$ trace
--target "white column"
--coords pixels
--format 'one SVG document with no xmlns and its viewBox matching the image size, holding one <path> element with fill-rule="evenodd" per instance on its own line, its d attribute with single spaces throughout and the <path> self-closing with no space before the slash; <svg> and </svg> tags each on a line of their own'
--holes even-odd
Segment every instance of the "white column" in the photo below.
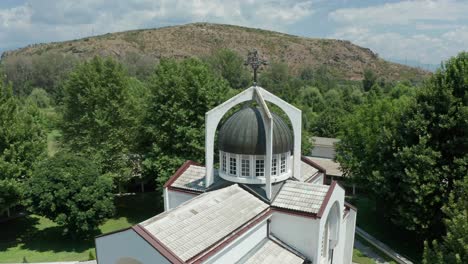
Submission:
<svg viewBox="0 0 468 264">
<path fill-rule="evenodd" d="M 271 200 L 271 177 L 272 167 L 273 145 L 273 119 L 269 109 L 259 90 L 255 87 L 255 95 L 256 100 L 260 106 L 261 112 L 262 117 L 265 129 L 266 139 L 266 154 L 264 162 L 265 166 L 265 171 L 264 169 L 265 177 L 265 182 L 266 188 L 265 188 L 267 199 Z"/>
</svg>

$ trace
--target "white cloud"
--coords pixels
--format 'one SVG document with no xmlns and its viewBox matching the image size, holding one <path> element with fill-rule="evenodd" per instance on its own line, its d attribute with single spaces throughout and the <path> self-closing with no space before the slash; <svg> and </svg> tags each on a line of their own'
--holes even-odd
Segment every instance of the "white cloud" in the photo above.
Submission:
<svg viewBox="0 0 468 264">
<path fill-rule="evenodd" d="M 405 1 L 374 6 L 363 8 L 355 8 L 339 9 L 331 12 L 329 16 L 333 21 L 344 24 L 348 23 L 365 25 L 369 24 L 376 25 L 395 25 L 408 24 L 420 21 L 428 20 L 443 21 L 455 21 L 459 19 L 465 19 L 468 12 L 468 2 L 446 0 L 432 1 L 427 0 L 423 1 Z"/>
<path fill-rule="evenodd" d="M 385 58 L 404 60 L 406 59 L 428 64 L 437 64 L 451 56 L 455 55 L 459 52 L 467 49 L 468 37 L 468 27 L 466 23 L 468 11 L 468 2 L 446 1 L 407 1 L 363 8 L 352 8 L 335 10 L 329 14 L 329 19 L 338 25 L 334 33 L 330 37 L 350 40 L 359 45 L 371 48 Z"/>
<path fill-rule="evenodd" d="M 242 25 L 284 31 L 287 26 L 313 13 L 311 1 L 294 1 L 282 0 L 272 1 L 266 0 L 258 1 L 248 0 L 234 1 L 212 0 L 162 0 L 158 1 L 150 0 L 131 1 L 125 0 L 93 0 L 73 1 L 69 0 L 47 1 L 34 1 L 30 0 L 23 5 L 7 9 L 0 9 L 0 49 L 10 48 L 31 43 L 50 41 L 57 41 L 82 37 L 93 34 L 97 34 L 141 28 L 156 27 L 169 25 L 203 21 Z"/>
</svg>

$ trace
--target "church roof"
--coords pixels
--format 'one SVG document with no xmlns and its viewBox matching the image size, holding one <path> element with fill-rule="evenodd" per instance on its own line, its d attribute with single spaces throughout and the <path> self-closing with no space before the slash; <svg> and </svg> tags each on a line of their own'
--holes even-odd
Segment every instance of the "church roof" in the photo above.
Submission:
<svg viewBox="0 0 468 264">
<path fill-rule="evenodd" d="M 193 192 L 205 192 L 211 190 L 215 190 L 227 186 L 234 184 L 219 177 L 217 169 L 214 170 L 214 183 L 207 189 L 205 185 L 206 168 L 193 161 L 186 161 L 164 186 L 166 187 L 170 187 Z M 317 175 L 319 170 L 308 163 L 307 158 L 303 157 L 301 164 L 301 177 L 297 178 L 298 181 L 306 182 L 311 178 Z M 267 197 L 261 189 L 264 189 L 264 185 L 257 185 L 259 186 L 251 185 L 253 186 L 248 186 L 260 195 Z M 273 198 L 276 194 L 276 187 L 274 187 L 275 195 L 272 196 Z M 273 184 L 276 185 L 281 186 L 278 184 Z"/>
<path fill-rule="evenodd" d="M 287 209 L 297 211 L 314 214 L 318 214 L 320 209 L 324 203 L 327 194 L 331 186 L 325 185 L 316 184 L 294 181 L 288 180 L 283 186 L 276 197 L 272 202 L 272 206 L 279 208 Z"/>
<path fill-rule="evenodd" d="M 267 238 L 265 239 L 249 252 L 245 258 L 239 262 L 245 261 L 244 264 L 281 264 L 285 263 L 292 264 L 300 264 L 304 263 L 304 258 L 300 257 L 281 245 L 272 240 Z"/>
<path fill-rule="evenodd" d="M 181 260 L 186 261 L 194 257 L 222 240 L 266 210 L 270 206 L 241 188 L 237 184 L 232 186 L 200 195 L 184 203 L 180 206 L 142 222 L 140 226 L 165 245 L 168 249 L 176 254 Z"/>
<path fill-rule="evenodd" d="M 214 181 L 210 188 L 206 188 L 205 183 L 206 168 L 192 161 L 186 161 L 182 166 L 171 179 L 174 181 L 168 181 L 165 187 L 169 186 L 190 191 L 203 192 L 209 189 L 210 190 L 218 189 L 233 184 L 230 182 L 226 181 L 220 177 L 219 178 L 218 170 L 214 169 Z"/>
<path fill-rule="evenodd" d="M 266 146 L 265 129 L 261 113 L 259 109 L 255 107 L 245 107 L 234 113 L 222 126 L 218 134 L 219 142 L 219 149 L 226 152 L 239 154 L 254 155 L 265 155 L 266 151 Z M 272 113 L 273 117 L 273 153 L 276 154 L 292 151 L 293 147 L 293 139 L 291 130 L 285 122 L 276 114 Z"/>
</svg>

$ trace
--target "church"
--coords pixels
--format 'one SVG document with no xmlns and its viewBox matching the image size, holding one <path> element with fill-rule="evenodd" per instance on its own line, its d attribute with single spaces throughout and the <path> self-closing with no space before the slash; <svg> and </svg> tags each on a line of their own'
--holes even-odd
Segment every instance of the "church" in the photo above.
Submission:
<svg viewBox="0 0 468 264">
<path fill-rule="evenodd" d="M 163 186 L 164 212 L 129 228 L 100 236 L 95 239 L 97 263 L 102 264 L 198 263 L 234 263 L 271 264 L 276 263 L 351 264 L 352 260 L 357 209 L 345 202 L 345 189 L 333 180 L 330 185 L 325 184 L 325 170 L 301 154 L 301 111 L 258 85 L 254 85 L 205 113 L 205 165 L 188 159 Z M 254 81 L 259 64 L 257 53 L 248 58 L 254 69 Z"/>
</svg>

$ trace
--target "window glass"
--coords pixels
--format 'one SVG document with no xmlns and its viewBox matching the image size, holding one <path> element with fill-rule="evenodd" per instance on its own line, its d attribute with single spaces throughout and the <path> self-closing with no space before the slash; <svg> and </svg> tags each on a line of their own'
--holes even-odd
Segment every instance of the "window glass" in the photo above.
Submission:
<svg viewBox="0 0 468 264">
<path fill-rule="evenodd" d="M 277 175 L 277 160 L 276 155 L 272 160 L 272 175 Z"/>
<path fill-rule="evenodd" d="M 250 176 L 250 160 L 248 159 L 242 159 L 241 166 L 241 176 L 245 177 Z"/>
<path fill-rule="evenodd" d="M 259 177 L 264 176 L 264 160 L 262 159 L 256 159 L 256 176 Z"/>
<path fill-rule="evenodd" d="M 226 154 L 224 153 L 222 153 L 222 162 L 221 167 L 222 165 L 222 171 L 225 172 L 226 172 L 227 168 L 226 170 L 227 165 L 227 161 Z"/>
<path fill-rule="evenodd" d="M 286 171 L 286 154 L 281 154 L 281 160 L 280 173 L 285 173 Z"/>
<path fill-rule="evenodd" d="M 229 172 L 230 174 L 235 176 L 236 174 L 236 165 L 237 167 L 236 161 L 236 157 L 230 157 L 230 168 Z"/>
</svg>

